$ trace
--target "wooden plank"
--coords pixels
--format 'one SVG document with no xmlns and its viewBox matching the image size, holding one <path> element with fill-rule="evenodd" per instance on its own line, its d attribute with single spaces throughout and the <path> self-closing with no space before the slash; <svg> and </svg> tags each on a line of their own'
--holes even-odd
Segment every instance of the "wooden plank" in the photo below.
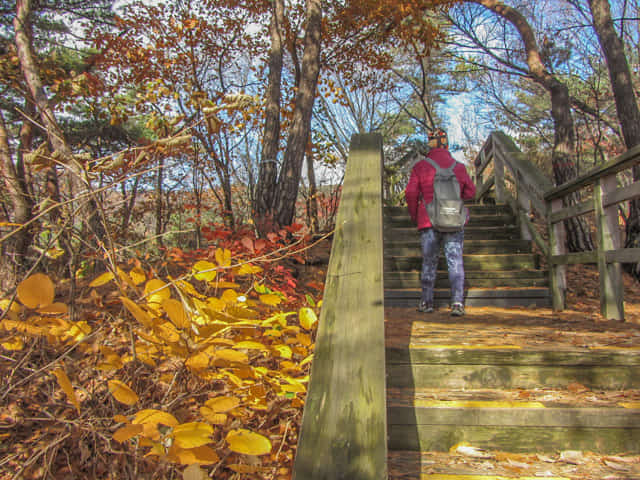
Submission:
<svg viewBox="0 0 640 480">
<path fill-rule="evenodd" d="M 593 264 L 597 263 L 597 253 L 594 251 L 590 251 L 586 252 L 578 252 L 570 253 L 562 255 L 552 255 L 551 260 L 552 265 L 558 265 L 581 264 Z"/>
<path fill-rule="evenodd" d="M 623 249 L 613 250 L 605 252 L 606 260 L 608 262 L 631 263 L 636 263 L 640 262 L 640 248 L 625 248 Z"/>
<path fill-rule="evenodd" d="M 594 210 L 594 205 L 592 200 L 587 200 L 575 205 L 570 206 L 554 212 L 551 216 L 551 222 L 554 224 L 563 220 L 575 217 L 581 215 L 593 212 Z"/>
<path fill-rule="evenodd" d="M 424 406 L 417 400 L 417 405 L 413 407 L 406 407 L 396 406 L 388 408 L 388 425 L 441 425 L 480 426 L 520 426 L 573 427 L 577 426 L 593 428 L 636 428 L 640 434 L 640 410 L 610 407 L 592 408 L 550 408 L 543 405 L 539 408 L 526 408 L 527 402 L 512 402 L 511 408 L 493 408 L 489 405 L 493 402 L 475 402 L 487 406 L 481 407 L 452 407 Z M 525 407 L 518 407 L 518 403 L 522 403 Z M 450 402 L 454 405 L 461 402 Z M 505 402 L 494 402 L 498 405 Z"/>
<path fill-rule="evenodd" d="M 549 247 L 547 251 L 549 255 L 549 262 L 550 287 L 552 298 L 552 303 L 554 311 L 563 311 L 566 305 L 566 267 L 562 264 L 554 264 L 553 260 L 554 256 L 562 256 L 566 254 L 566 234 L 563 222 L 553 224 L 550 219 L 552 214 L 562 209 L 562 199 L 558 199 L 548 202 L 547 211 L 551 213 L 547 216 L 547 228 L 549 236 Z"/>
<path fill-rule="evenodd" d="M 549 294 L 548 288 L 513 288 L 502 290 L 494 288 L 469 288 L 465 293 L 465 299 L 482 298 L 527 298 L 531 299 L 538 298 L 547 298 Z M 386 293 L 386 298 L 391 299 L 395 297 L 402 297 L 414 292 L 408 290 L 388 290 Z M 433 294 L 437 297 L 449 297 L 450 293 L 448 289 L 435 289 Z M 416 288 L 415 292 L 419 293 Z"/>
<path fill-rule="evenodd" d="M 293 471 L 293 479 L 327 480 L 331 479 L 386 480 L 386 399 L 385 374 L 382 238 L 382 142 L 380 134 L 367 134 L 352 137 L 326 281 L 323 305 L 319 321 L 310 381 Z"/>
<path fill-rule="evenodd" d="M 464 441 L 477 448 L 515 452 L 530 452 L 535 453 L 568 450 L 590 451 L 603 454 L 640 453 L 640 430 L 632 428 L 595 428 L 573 427 L 525 427 L 473 426 L 435 425 L 419 428 L 409 425 L 391 425 L 389 429 L 389 448 L 396 450 L 447 451 L 453 446 Z M 623 476 L 619 478 L 634 478 Z"/>
<path fill-rule="evenodd" d="M 490 190 L 493 187 L 495 182 L 495 178 L 492 176 L 486 180 L 482 185 L 477 188 L 476 195 L 476 201 L 478 201 L 482 199 Z"/>
<path fill-rule="evenodd" d="M 614 174 L 634 166 L 640 164 L 640 145 L 630 149 L 624 153 L 583 175 L 571 181 L 550 190 L 545 194 L 545 200 L 550 201 L 554 199 L 561 198 L 588 185 L 595 184 L 598 178 Z"/>
<path fill-rule="evenodd" d="M 605 195 L 603 201 L 603 205 L 605 208 L 611 206 L 620 202 L 635 199 L 640 197 L 640 182 L 636 182 L 631 184 L 624 187 L 619 187 L 615 190 Z"/>
<path fill-rule="evenodd" d="M 605 251 L 615 250 L 621 247 L 620 230 L 618 222 L 618 210 L 616 204 L 603 208 L 603 200 L 606 195 L 615 191 L 617 184 L 616 174 L 600 177 L 594 187 L 594 195 L 593 202 L 595 206 L 596 217 L 595 221 L 597 233 L 597 261 L 599 273 L 600 293 L 600 309 L 603 317 L 612 320 L 624 320 L 624 289 L 622 277 L 622 268 L 620 263 L 607 263 Z"/>
<path fill-rule="evenodd" d="M 387 364 L 427 364 L 511 365 L 538 366 L 549 365 L 582 367 L 601 366 L 625 366 L 640 367 L 640 349 L 622 351 L 589 349 L 575 350 L 540 350 L 536 351 L 521 349 L 470 345 L 464 348 L 425 345 L 408 348 L 387 348 L 386 355 Z"/>
<path fill-rule="evenodd" d="M 566 366 L 486 365 L 446 364 L 440 365 L 424 364 L 408 365 L 392 364 L 387 366 L 389 387 L 404 388 L 538 388 L 542 385 L 549 388 L 564 388 L 572 383 L 577 382 L 590 388 L 613 389 L 640 388 L 640 366 L 618 366 L 614 367 L 604 366 Z"/>
</svg>

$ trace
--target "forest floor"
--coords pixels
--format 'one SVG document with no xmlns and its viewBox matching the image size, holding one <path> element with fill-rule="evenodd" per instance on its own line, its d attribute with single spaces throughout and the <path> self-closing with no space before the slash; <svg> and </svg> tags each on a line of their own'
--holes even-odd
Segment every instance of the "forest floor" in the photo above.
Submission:
<svg viewBox="0 0 640 480">
<path fill-rule="evenodd" d="M 96 370 L 110 353 L 105 344 L 122 353 L 131 341 L 130 327 L 113 314 L 118 292 L 107 292 L 104 285 L 91 294 L 86 288 L 75 315 L 86 316 L 90 324 L 103 329 L 91 334 L 93 340 L 81 351 L 67 346 L 62 350 L 42 339 L 28 343 L 23 351 L 0 350 L 0 370 L 4 391 L 0 405 L 0 480 L 53 479 L 160 479 L 179 478 L 182 467 L 142 456 L 145 452 L 112 440 L 118 425 L 113 414 L 122 409 L 111 397 L 106 387 L 107 379 L 122 378 L 137 389 L 147 409 L 167 405 L 177 418 L 186 421 L 197 417 L 197 405 L 214 395 L 229 395 L 234 392 L 219 381 L 214 381 L 215 388 L 208 382 L 188 374 L 181 360 L 166 362 L 156 368 L 127 364 L 115 378 L 109 370 Z M 625 300 L 626 322 L 605 321 L 599 314 L 598 283 L 595 270 L 590 267 L 571 267 L 568 277 L 568 310 L 559 313 L 546 309 L 499 309 L 468 308 L 466 317 L 454 324 L 445 309 L 436 313 L 426 323 L 423 316 L 405 309 L 404 316 L 393 319 L 393 308 L 387 311 L 388 343 L 403 342 L 411 332 L 422 339 L 432 325 L 446 326 L 450 343 L 470 342 L 490 344 L 497 341 L 529 346 L 545 344 L 596 345 L 618 348 L 640 346 L 640 287 L 625 275 Z M 302 409 L 302 401 L 280 399 L 273 397 L 263 411 L 247 409 L 229 414 L 224 433 L 214 433 L 212 446 L 221 456 L 211 460 L 212 466 L 203 469 L 212 478 L 264 478 L 284 480 L 290 476 Z M 432 452 L 418 460 L 425 466 L 449 463 L 471 474 L 493 465 L 494 471 L 512 478 L 515 471 L 548 474 L 552 471 L 570 473 L 566 478 L 640 478 L 640 456 L 596 456 L 588 452 L 562 459 L 563 454 L 540 456 L 506 456 L 498 452 L 483 453 L 481 458 Z M 330 255 L 330 239 L 325 239 L 306 251 L 303 259 L 286 259 L 283 264 L 301 288 L 310 288 L 321 294 Z M 274 448 L 270 456 L 257 457 L 237 455 L 227 449 L 224 436 L 228 429 L 242 426 L 241 419 L 248 428 L 255 428 L 271 439 Z M 49 371 L 63 360 L 82 409 L 73 408 Z M 391 478 L 403 478 L 408 469 L 416 467 L 414 457 L 391 456 L 389 466 Z M 564 401 L 579 403 L 589 392 L 577 385 Z M 294 366 L 278 358 L 281 372 L 294 371 Z M 536 331 L 534 335 L 524 334 L 517 329 L 523 325 Z M 291 338 L 306 339 L 305 335 L 293 332 Z M 265 359 L 258 364 L 276 368 Z M 301 345 L 291 343 L 291 347 L 304 350 Z M 443 342 L 435 338 L 423 342 Z M 294 353 L 294 359 L 305 358 Z"/>
</svg>

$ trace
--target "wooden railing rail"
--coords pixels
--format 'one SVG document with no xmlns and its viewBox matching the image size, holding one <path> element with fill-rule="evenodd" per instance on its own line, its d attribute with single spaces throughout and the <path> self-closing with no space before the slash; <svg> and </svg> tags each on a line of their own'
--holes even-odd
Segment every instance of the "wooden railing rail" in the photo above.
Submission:
<svg viewBox="0 0 640 480">
<path fill-rule="evenodd" d="M 510 137 L 501 132 L 493 132 L 486 141 L 474 163 L 476 168 L 477 201 L 482 202 L 491 190 L 495 190 L 495 201 L 499 203 L 508 203 L 518 215 L 522 238 L 534 240 L 542 252 L 548 254 L 548 244 L 540 235 L 529 218 L 533 209 L 544 218 L 548 210 L 543 195 L 554 186 L 535 165 L 529 162 Z M 506 185 L 505 168 L 511 173 L 510 179 L 513 183 L 514 196 Z M 493 170 L 487 174 L 489 165 L 493 165 Z M 485 175 L 488 179 L 483 182 Z"/>
<path fill-rule="evenodd" d="M 513 203 L 506 191 L 504 171 L 505 165 L 511 170 L 518 199 L 515 206 L 521 214 L 522 223 L 535 237 L 535 230 L 524 218 L 528 218 L 526 206 L 530 201 L 536 205 L 536 209 L 546 220 L 549 236 L 545 249 L 548 259 L 553 308 L 560 311 L 566 307 L 566 264 L 597 263 L 600 281 L 601 313 L 605 318 L 620 320 L 624 319 L 623 289 L 621 263 L 636 263 L 640 261 L 640 248 L 622 248 L 618 211 L 618 203 L 640 198 L 640 181 L 624 187 L 618 187 L 617 173 L 640 164 L 640 145 L 579 177 L 558 187 L 552 187 L 550 183 L 533 164 L 527 161 L 511 139 L 501 132 L 494 132 L 489 137 L 475 161 L 478 182 L 481 186 L 478 190 L 478 200 L 484 198 L 493 186 L 495 193 L 496 201 Z M 597 238 L 597 250 L 590 252 L 566 253 L 564 220 L 594 212 Z M 594 189 L 591 197 L 575 205 L 564 206 L 564 198 L 568 195 L 588 187 Z M 494 168 L 490 179 L 482 184 L 482 175 L 492 161 Z"/>
<path fill-rule="evenodd" d="M 387 478 L 386 392 L 385 377 L 382 191 L 382 141 L 378 134 L 352 136 L 336 224 L 314 352 L 314 356 L 292 478 L 299 480 L 382 480 Z"/>
</svg>

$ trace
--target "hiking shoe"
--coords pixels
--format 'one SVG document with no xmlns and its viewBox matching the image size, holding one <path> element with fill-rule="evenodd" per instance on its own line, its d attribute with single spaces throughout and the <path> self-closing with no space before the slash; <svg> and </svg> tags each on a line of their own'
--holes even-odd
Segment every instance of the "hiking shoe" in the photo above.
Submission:
<svg viewBox="0 0 640 480">
<path fill-rule="evenodd" d="M 417 309 L 418 312 L 427 313 L 432 313 L 434 312 L 434 308 L 432 304 L 429 304 L 425 302 L 420 302 L 420 303 Z"/>
<path fill-rule="evenodd" d="M 451 316 L 461 316 L 465 315 L 464 305 L 460 303 L 454 303 L 451 308 Z"/>
</svg>

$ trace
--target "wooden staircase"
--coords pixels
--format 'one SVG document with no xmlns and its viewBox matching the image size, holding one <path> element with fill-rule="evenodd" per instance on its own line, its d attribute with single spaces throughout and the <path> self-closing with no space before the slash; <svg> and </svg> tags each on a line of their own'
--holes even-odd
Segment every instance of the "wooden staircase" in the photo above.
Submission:
<svg viewBox="0 0 640 480">
<path fill-rule="evenodd" d="M 508 205 L 475 205 L 469 205 L 470 219 L 465 229 L 464 257 L 465 273 L 465 304 L 469 306 L 530 307 L 546 307 L 550 305 L 550 296 L 548 286 L 548 273 L 540 268 L 538 256 L 532 252 L 532 241 L 521 239 L 515 215 Z M 410 219 L 406 207 L 385 207 L 384 218 L 384 260 L 385 306 L 415 307 L 420 299 L 420 282 L 421 256 L 419 234 Z M 449 282 L 444 255 L 440 255 L 434 299 L 436 306 L 448 305 L 450 298 Z"/>
<path fill-rule="evenodd" d="M 624 348 L 607 345 L 613 334 L 603 326 L 600 334 L 582 334 L 583 343 L 571 341 L 576 326 L 556 320 L 548 309 L 548 318 L 520 308 L 521 316 L 512 321 L 504 309 L 494 312 L 489 308 L 474 310 L 473 306 L 518 307 L 549 307 L 546 271 L 542 271 L 528 241 L 520 239 L 513 215 L 508 206 L 473 206 L 465 234 L 466 304 L 470 306 L 465 317 L 451 317 L 445 307 L 432 314 L 415 312 L 420 294 L 419 272 L 421 263 L 418 236 L 403 207 L 385 209 L 385 296 L 388 446 L 390 479 L 453 480 L 535 478 L 539 476 L 561 479 L 589 479 L 612 478 L 640 479 L 640 464 L 620 477 L 615 470 L 588 471 L 588 467 L 568 465 L 576 471 L 567 477 L 567 464 L 560 461 L 553 464 L 533 460 L 529 470 L 520 463 L 513 461 L 514 455 L 541 454 L 540 458 L 561 458 L 560 452 L 575 451 L 608 454 L 640 454 L 640 328 L 629 328 L 631 341 Z M 445 261 L 440 262 L 435 304 L 448 305 L 449 295 Z M 456 445 L 468 445 L 482 460 L 456 455 Z M 551 341 L 560 337 L 568 341 Z"/>
</svg>

